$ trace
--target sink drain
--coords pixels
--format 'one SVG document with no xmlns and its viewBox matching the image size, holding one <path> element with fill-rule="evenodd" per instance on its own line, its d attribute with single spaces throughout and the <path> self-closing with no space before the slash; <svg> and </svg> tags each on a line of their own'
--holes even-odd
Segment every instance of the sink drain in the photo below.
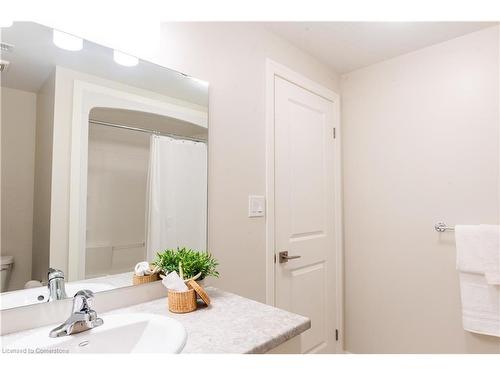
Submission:
<svg viewBox="0 0 500 375">
<path fill-rule="evenodd" d="M 90 343 L 88 342 L 90 341 L 86 340 L 81 342 L 77 345 L 80 347 L 83 347 L 88 345 Z"/>
</svg>

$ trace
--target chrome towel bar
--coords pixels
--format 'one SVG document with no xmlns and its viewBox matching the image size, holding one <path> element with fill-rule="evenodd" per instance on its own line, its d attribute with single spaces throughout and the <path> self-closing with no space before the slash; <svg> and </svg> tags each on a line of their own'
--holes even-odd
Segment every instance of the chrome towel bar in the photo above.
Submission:
<svg viewBox="0 0 500 375">
<path fill-rule="evenodd" d="M 447 226 L 447 224 L 443 222 L 439 222 L 435 224 L 434 229 L 438 232 L 453 231 L 455 230 L 455 228 L 450 226 Z"/>
</svg>

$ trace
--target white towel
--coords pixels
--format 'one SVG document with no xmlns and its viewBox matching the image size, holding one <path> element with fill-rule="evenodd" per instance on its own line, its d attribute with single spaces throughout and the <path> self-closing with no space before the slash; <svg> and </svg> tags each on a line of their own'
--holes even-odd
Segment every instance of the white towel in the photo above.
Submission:
<svg viewBox="0 0 500 375">
<path fill-rule="evenodd" d="M 24 289 L 27 289 L 41 287 L 43 286 L 41 282 L 37 280 L 30 280 L 26 282 L 24 286 Z"/>
<path fill-rule="evenodd" d="M 488 285 L 483 275 L 460 272 L 460 283 L 462 307 L 462 312 L 463 328 L 468 331 L 500 337 L 500 286 L 496 285 Z"/>
<path fill-rule="evenodd" d="M 457 269 L 459 272 L 462 307 L 463 325 L 464 329 L 473 332 L 500 337 L 500 285 L 488 285 L 485 274 L 486 265 L 490 263 L 485 261 L 485 257 L 489 254 L 491 250 L 485 250 L 485 244 L 492 245 L 489 228 L 477 225 L 456 225 L 455 232 L 457 255 Z"/>
<path fill-rule="evenodd" d="M 152 274 L 149 263 L 144 261 L 145 262 L 141 262 L 137 263 L 134 269 L 134 272 L 136 276 L 146 276 Z"/>
<path fill-rule="evenodd" d="M 168 289 L 170 289 L 176 291 L 186 291 L 189 289 L 188 288 L 184 282 L 177 273 L 176 271 L 172 271 L 165 276 L 161 275 L 162 280 L 162 284 Z"/>
<path fill-rule="evenodd" d="M 479 225 L 456 225 L 455 230 L 455 235 L 457 254 L 457 262 L 456 266 L 458 271 L 471 273 L 484 274 L 484 263 L 482 257 L 481 244 L 482 246 L 481 235 L 481 230 Z"/>
<path fill-rule="evenodd" d="M 492 285 L 500 285 L 500 233 L 498 225 L 480 225 L 481 237 L 481 248 L 484 271 L 484 274 L 488 283 Z"/>
</svg>

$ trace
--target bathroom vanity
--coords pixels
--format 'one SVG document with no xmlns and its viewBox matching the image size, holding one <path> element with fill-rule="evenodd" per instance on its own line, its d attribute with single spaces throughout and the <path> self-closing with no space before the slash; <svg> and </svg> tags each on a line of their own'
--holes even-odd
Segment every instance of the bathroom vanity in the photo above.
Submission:
<svg viewBox="0 0 500 375">
<path fill-rule="evenodd" d="M 91 330 L 62 338 L 49 338 L 49 332 L 54 328 L 54 324 L 13 333 L 2 336 L 2 347 L 4 351 L 27 350 L 61 352 L 171 352 L 194 353 L 300 353 L 301 333 L 309 329 L 311 324 L 308 318 L 279 309 L 211 287 L 207 289 L 213 303 L 208 308 L 200 303 L 198 310 L 185 314 L 173 314 L 168 311 L 168 300 L 164 297 L 121 308 L 111 310 L 101 314 L 104 324 Z M 164 326 L 168 326 L 163 337 L 157 334 Z M 149 340 L 145 340 L 151 332 L 156 332 Z M 172 319 L 161 322 L 164 317 Z M 180 327 L 185 328 L 185 337 Z M 130 328 L 134 324 L 141 327 Z M 106 333 L 100 336 L 100 330 Z M 102 339 L 108 343 L 103 345 Z"/>
<path fill-rule="evenodd" d="M 196 311 L 186 314 L 175 314 L 168 312 L 166 305 L 167 301 L 163 298 L 121 309 L 115 310 L 116 313 L 152 313 L 164 316 L 169 316 L 183 324 L 188 333 L 188 340 L 182 353 L 258 353 L 277 352 L 300 353 L 300 334 L 311 327 L 310 319 L 299 315 L 295 314 L 230 293 L 210 287 L 206 289 L 213 303 L 208 308 L 202 304 Z"/>
</svg>

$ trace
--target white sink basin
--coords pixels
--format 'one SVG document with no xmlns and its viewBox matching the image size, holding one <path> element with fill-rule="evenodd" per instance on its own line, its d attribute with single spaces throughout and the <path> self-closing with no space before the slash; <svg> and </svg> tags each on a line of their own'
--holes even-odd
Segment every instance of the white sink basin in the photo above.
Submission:
<svg viewBox="0 0 500 375">
<path fill-rule="evenodd" d="M 0 303 L 1 309 L 6 309 L 39 303 L 43 303 L 48 301 L 48 288 L 46 286 L 42 287 L 18 290 L 0 294 Z M 83 282 L 78 282 L 76 283 L 67 283 L 65 286 L 66 293 L 69 298 L 72 298 L 79 290 L 86 289 L 92 290 L 94 293 L 112 289 L 115 288 L 113 285 L 105 283 Z"/>
<path fill-rule="evenodd" d="M 12 342 L 5 336 L 2 344 L 2 349 L 13 350 L 21 350 L 36 353 L 160 353 L 180 353 L 186 344 L 187 338 L 187 333 L 183 325 L 174 319 L 165 316 L 140 313 L 142 314 L 116 314 L 102 315 L 103 325 L 81 333 L 57 338 L 49 338 L 49 332 L 57 325 L 40 328 L 30 331 L 24 337 Z"/>
</svg>

